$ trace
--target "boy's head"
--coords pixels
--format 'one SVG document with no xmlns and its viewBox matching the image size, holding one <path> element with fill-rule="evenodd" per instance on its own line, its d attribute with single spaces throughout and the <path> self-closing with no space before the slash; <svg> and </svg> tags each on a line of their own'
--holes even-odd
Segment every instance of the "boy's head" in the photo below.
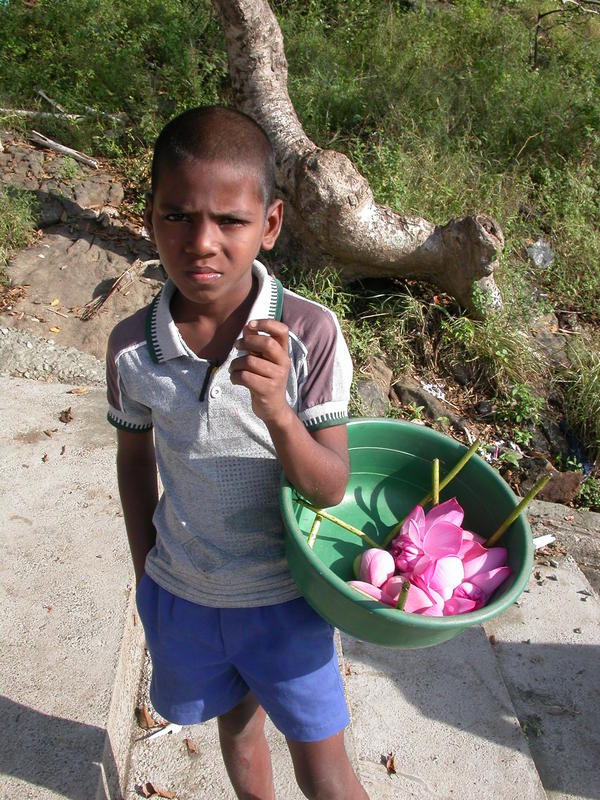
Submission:
<svg viewBox="0 0 600 800">
<path fill-rule="evenodd" d="M 272 197 L 274 189 L 274 162 L 272 149 L 266 134 L 252 119 L 239 112 L 220 107 L 203 107 L 186 111 L 167 124 L 156 141 L 152 170 L 152 193 L 146 197 L 145 226 L 157 248 L 164 269 L 177 288 L 178 311 L 183 314 L 183 302 L 188 316 L 201 310 L 204 315 L 214 314 L 224 318 L 233 313 L 249 297 L 253 284 L 252 264 L 260 249 L 269 250 L 275 245 L 282 223 L 282 200 Z"/>
<path fill-rule="evenodd" d="M 275 183 L 275 167 L 273 149 L 265 132 L 252 118 L 241 112 L 220 106 L 205 106 L 187 110 L 170 121 L 162 130 L 155 144 L 152 164 L 151 183 L 152 195 L 156 191 L 162 170 L 188 161 L 192 162 L 201 160 L 229 164 L 255 175 L 260 198 L 265 210 L 273 198 Z"/>
</svg>

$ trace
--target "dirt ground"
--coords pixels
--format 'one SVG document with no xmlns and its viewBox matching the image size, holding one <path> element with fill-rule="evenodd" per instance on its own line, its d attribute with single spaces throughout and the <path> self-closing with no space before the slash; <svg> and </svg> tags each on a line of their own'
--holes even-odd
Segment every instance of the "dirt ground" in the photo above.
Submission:
<svg viewBox="0 0 600 800">
<path fill-rule="evenodd" d="M 0 303 L 0 321 L 3 326 L 29 331 L 38 336 L 54 339 L 57 344 L 75 347 L 100 359 L 104 358 L 108 335 L 116 322 L 152 300 L 164 280 L 153 246 L 143 235 L 139 221 L 128 216 L 122 206 L 124 191 L 117 178 L 108 171 L 97 170 L 78 163 L 75 173 L 61 156 L 3 136 L 4 153 L 0 153 L 0 174 L 3 184 L 35 192 L 38 205 L 38 233 L 35 242 L 18 253 L 10 262 L 7 272 L 12 285 L 22 287 L 22 291 L 9 293 Z M 116 279 L 121 277 L 119 288 L 106 298 Z"/>
</svg>

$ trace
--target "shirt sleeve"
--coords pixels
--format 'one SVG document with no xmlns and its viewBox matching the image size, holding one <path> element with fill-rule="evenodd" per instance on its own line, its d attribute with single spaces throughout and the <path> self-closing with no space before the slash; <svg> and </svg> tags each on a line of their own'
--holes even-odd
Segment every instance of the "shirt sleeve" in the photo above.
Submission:
<svg viewBox="0 0 600 800">
<path fill-rule="evenodd" d="M 310 324 L 306 326 L 304 340 L 305 368 L 299 372 L 304 373 L 299 388 L 298 416 L 309 431 L 348 422 L 348 408 L 353 370 L 352 361 L 337 318 L 330 310 L 318 306 L 318 315 L 312 308 Z"/>
<path fill-rule="evenodd" d="M 127 390 L 127 381 L 126 377 L 128 362 L 127 351 L 119 350 L 118 343 L 118 337 L 114 330 L 109 339 L 106 361 L 106 375 L 108 408 L 107 419 L 109 423 L 119 429 L 132 432 L 145 432 L 153 428 L 151 409 L 133 398 Z"/>
</svg>

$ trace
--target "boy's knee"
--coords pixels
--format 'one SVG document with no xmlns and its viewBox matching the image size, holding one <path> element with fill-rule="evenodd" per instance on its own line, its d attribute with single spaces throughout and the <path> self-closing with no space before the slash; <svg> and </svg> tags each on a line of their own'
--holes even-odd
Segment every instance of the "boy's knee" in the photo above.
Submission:
<svg viewBox="0 0 600 800">
<path fill-rule="evenodd" d="M 244 699 L 228 712 L 218 717 L 218 727 L 220 738 L 226 737 L 240 741 L 251 739 L 263 732 L 266 715 L 264 711 L 250 692 Z"/>
<path fill-rule="evenodd" d="M 343 733 L 317 743 L 301 743 L 288 740 L 288 744 L 292 757 L 297 783 L 304 795 L 311 800 L 362 800 L 369 800 L 357 779 L 344 747 Z"/>
<path fill-rule="evenodd" d="M 300 775 L 297 771 L 296 778 L 299 787 L 303 794 L 310 800 L 341 800 L 347 797 L 345 793 L 345 781 L 340 779 L 340 776 L 332 775 L 315 774 L 310 772 L 302 772 Z"/>
</svg>

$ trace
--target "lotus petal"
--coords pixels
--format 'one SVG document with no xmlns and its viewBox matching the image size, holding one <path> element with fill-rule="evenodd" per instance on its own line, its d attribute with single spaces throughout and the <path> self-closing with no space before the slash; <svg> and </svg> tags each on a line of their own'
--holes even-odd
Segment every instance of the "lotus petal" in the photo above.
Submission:
<svg viewBox="0 0 600 800">
<path fill-rule="evenodd" d="M 470 578 L 470 582 L 482 590 L 488 599 L 491 595 L 510 574 L 510 570 L 507 565 L 484 572 L 480 572 Z"/>
<path fill-rule="evenodd" d="M 406 537 L 415 544 L 420 546 L 425 524 L 425 514 L 423 509 L 420 505 L 416 505 L 409 513 L 405 519 L 402 525 L 399 533 L 399 537 Z M 396 540 L 392 541 L 392 547 Z"/>
<path fill-rule="evenodd" d="M 351 580 L 348 584 L 363 594 L 373 599 L 377 600 L 381 602 L 381 590 L 369 583 L 363 581 Z"/>
<path fill-rule="evenodd" d="M 471 542 L 469 548 L 462 554 L 465 575 L 465 579 L 470 579 L 477 574 L 481 572 L 486 572 L 506 565 L 507 550 L 503 547 L 496 547 L 486 548 L 476 542 Z"/>
<path fill-rule="evenodd" d="M 396 567 L 394 559 L 392 555 L 389 551 L 377 548 L 370 548 L 363 553 L 360 562 L 358 573 L 358 580 L 370 583 L 376 587 L 380 587 L 394 574 Z"/>
<path fill-rule="evenodd" d="M 426 585 L 420 577 L 412 580 L 404 607 L 404 611 L 414 613 L 428 613 L 428 609 L 435 609 L 432 615 L 437 616 L 441 616 L 444 603 L 439 594 Z"/>
<path fill-rule="evenodd" d="M 447 556 L 455 556 L 459 553 L 462 542 L 462 529 L 453 523 L 443 520 L 441 520 L 428 529 L 423 538 L 423 552 L 435 559 L 437 559 Z"/>
<path fill-rule="evenodd" d="M 385 582 L 381 588 L 382 594 L 386 595 L 394 606 L 397 604 L 400 593 L 402 590 L 407 579 L 398 575 L 394 575 Z"/>
<path fill-rule="evenodd" d="M 454 596 L 445 602 L 443 612 L 444 616 L 454 615 L 458 614 L 467 613 L 474 610 L 478 607 L 476 601 L 466 597 L 454 597 Z"/>
<path fill-rule="evenodd" d="M 478 587 L 465 579 L 455 590 L 453 594 L 453 598 L 465 598 L 475 601 L 475 609 L 482 607 L 488 599 L 484 592 Z"/>
<path fill-rule="evenodd" d="M 433 507 L 425 516 L 425 534 L 428 528 L 442 520 L 453 524 L 461 528 L 464 517 L 464 512 L 462 508 L 455 497 Z"/>
<path fill-rule="evenodd" d="M 422 549 L 417 545 L 407 536 L 397 536 L 393 543 L 391 552 L 395 561 L 396 569 L 403 574 L 412 574 L 418 561 L 423 554 Z"/>
<path fill-rule="evenodd" d="M 464 572 L 462 560 L 455 556 L 450 556 L 438 559 L 426 572 L 423 576 L 429 587 L 439 593 L 445 602 L 449 600 L 457 586 L 459 586 L 464 579 Z"/>
<path fill-rule="evenodd" d="M 463 528 L 463 542 L 470 541 L 474 541 L 480 544 L 484 544 L 486 540 L 483 536 L 467 530 Z"/>
</svg>

